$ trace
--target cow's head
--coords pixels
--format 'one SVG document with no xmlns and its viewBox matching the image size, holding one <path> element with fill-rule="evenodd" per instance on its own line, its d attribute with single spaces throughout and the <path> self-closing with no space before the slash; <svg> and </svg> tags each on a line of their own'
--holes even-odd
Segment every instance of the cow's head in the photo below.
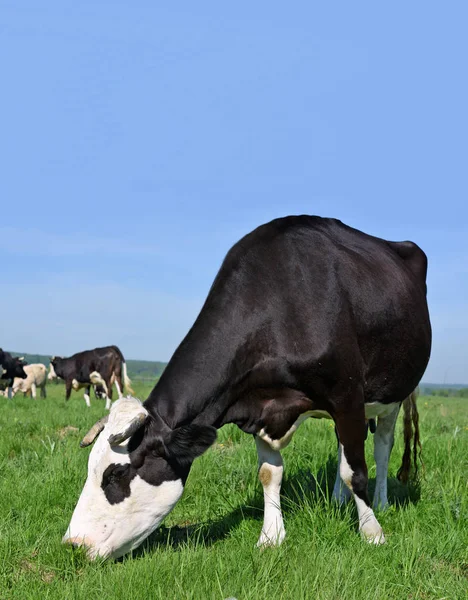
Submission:
<svg viewBox="0 0 468 600">
<path fill-rule="evenodd" d="M 50 360 L 49 371 L 48 376 L 48 380 L 53 381 L 51 380 L 56 380 L 58 377 L 56 370 L 55 370 L 57 366 L 61 361 L 61 357 L 57 357 L 53 356 Z"/>
<path fill-rule="evenodd" d="M 159 419 L 150 416 L 140 401 L 131 397 L 118 399 L 111 407 L 110 414 L 99 421 L 82 440 L 81 445 L 86 447 L 98 436 L 90 454 L 88 464 L 88 476 L 63 541 L 87 548 L 90 558 L 103 557 L 119 557 L 135 548 L 154 531 L 180 498 L 193 460 L 204 452 L 216 439 L 216 430 L 210 426 L 188 425 L 172 430 Z"/>
<path fill-rule="evenodd" d="M 94 389 L 95 397 L 98 399 L 106 399 L 107 397 L 106 391 L 102 385 L 94 385 Z"/>
<path fill-rule="evenodd" d="M 11 368 L 8 371 L 11 378 L 13 379 L 16 377 L 23 379 L 27 378 L 27 373 L 25 372 L 24 367 L 27 363 L 24 361 L 24 357 L 19 358 L 14 358 Z"/>
</svg>

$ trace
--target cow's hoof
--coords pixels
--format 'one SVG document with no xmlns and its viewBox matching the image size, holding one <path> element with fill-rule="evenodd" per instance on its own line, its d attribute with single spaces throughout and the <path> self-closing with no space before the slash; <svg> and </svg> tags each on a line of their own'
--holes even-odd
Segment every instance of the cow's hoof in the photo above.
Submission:
<svg viewBox="0 0 468 600">
<path fill-rule="evenodd" d="M 257 547 L 261 549 L 269 547 L 275 547 L 280 546 L 284 539 L 286 534 L 285 530 L 283 529 L 273 535 L 265 533 L 263 530 L 257 543 Z"/>
<path fill-rule="evenodd" d="M 362 538 L 370 544 L 381 545 L 387 543 L 382 529 L 379 526 L 378 530 L 370 531 L 365 532 L 362 528 L 360 531 Z"/>
</svg>

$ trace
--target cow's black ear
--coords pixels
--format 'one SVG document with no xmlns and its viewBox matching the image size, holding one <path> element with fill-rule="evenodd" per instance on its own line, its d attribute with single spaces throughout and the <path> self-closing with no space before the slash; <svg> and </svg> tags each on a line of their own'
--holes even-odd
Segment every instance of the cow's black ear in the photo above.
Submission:
<svg viewBox="0 0 468 600">
<path fill-rule="evenodd" d="M 167 458 L 176 462 L 182 465 L 188 465 L 192 463 L 194 459 L 202 454 L 215 442 L 217 435 L 217 429 L 211 426 L 192 424 L 180 427 L 167 434 L 164 439 L 164 453 Z"/>
</svg>

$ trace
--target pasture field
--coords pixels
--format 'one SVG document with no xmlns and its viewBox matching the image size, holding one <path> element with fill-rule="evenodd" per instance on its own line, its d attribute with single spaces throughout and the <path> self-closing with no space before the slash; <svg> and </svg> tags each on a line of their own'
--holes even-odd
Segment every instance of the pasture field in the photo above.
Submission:
<svg viewBox="0 0 468 600">
<path fill-rule="evenodd" d="M 18 397 L 12 400 L 0 398 L 0 599 L 92 599 L 105 600 L 160 599 L 225 599 L 232 596 L 240 600 L 318 599 L 331 600 L 366 599 L 457 599 L 468 598 L 468 402 L 462 399 L 422 397 L 418 400 L 425 467 L 422 485 L 405 488 L 394 478 L 402 457 L 401 415 L 390 465 L 390 509 L 379 516 L 388 542 L 379 548 L 365 544 L 358 536 L 354 503 L 340 509 L 330 502 L 336 467 L 335 436 L 330 421 L 309 420 L 300 429 L 284 452 L 285 478 L 282 497 L 287 536 L 281 548 L 260 551 L 254 546 L 261 531 L 263 495 L 256 474 L 256 454 L 254 440 L 231 425 L 220 430 L 216 445 L 195 462 L 182 500 L 144 547 L 123 560 L 89 563 L 82 552 L 62 545 L 60 540 L 66 528 L 85 479 L 89 449 L 79 449 L 80 438 L 104 412 L 104 401 L 93 400 L 91 409 L 86 408 L 81 394 L 75 393 L 66 405 L 63 386 L 50 386 L 47 400 Z M 371 495 L 376 471 L 372 456 L 372 440 L 367 445 Z M 138 395 L 145 399 L 151 386 L 136 386 Z"/>
</svg>

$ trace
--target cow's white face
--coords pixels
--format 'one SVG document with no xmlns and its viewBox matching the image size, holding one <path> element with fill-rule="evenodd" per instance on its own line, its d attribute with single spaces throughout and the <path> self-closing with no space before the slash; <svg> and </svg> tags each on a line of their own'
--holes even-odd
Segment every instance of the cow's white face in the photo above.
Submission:
<svg viewBox="0 0 468 600">
<path fill-rule="evenodd" d="M 118 400 L 112 405 L 108 421 L 98 438 L 89 456 L 87 479 L 63 541 L 86 547 L 90 558 L 103 557 L 119 557 L 135 548 L 152 533 L 181 497 L 186 478 L 195 455 L 201 454 L 215 439 L 217 433 L 197 426 L 189 426 L 171 431 L 159 432 L 159 428 L 138 399 L 127 397 Z"/>
<path fill-rule="evenodd" d="M 58 377 L 55 371 L 53 363 L 51 361 L 49 369 L 48 380 L 51 381 L 57 379 Z"/>
</svg>

